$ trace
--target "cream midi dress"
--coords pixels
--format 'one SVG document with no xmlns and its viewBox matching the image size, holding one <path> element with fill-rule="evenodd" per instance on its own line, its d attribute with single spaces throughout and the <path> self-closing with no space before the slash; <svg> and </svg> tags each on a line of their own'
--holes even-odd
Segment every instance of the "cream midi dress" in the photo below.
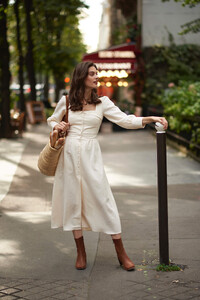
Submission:
<svg viewBox="0 0 200 300">
<path fill-rule="evenodd" d="M 97 139 L 97 135 L 104 115 L 109 120 L 127 129 L 132 129 L 143 128 L 142 123 L 142 117 L 137 117 L 133 115 L 127 115 L 120 110 L 107 96 L 100 97 L 101 103 L 96 105 L 95 110 L 87 111 L 71 111 L 69 108 L 69 120 L 70 126 L 63 150 L 60 156 L 55 176 L 52 197 L 52 207 L 51 228 L 57 228 L 62 227 L 65 231 L 80 230 L 91 230 L 97 232 L 103 232 L 107 234 L 114 234 L 121 233 L 121 225 L 117 207 L 106 176 L 104 169 L 100 147 Z M 66 99 L 64 95 L 58 103 L 52 116 L 47 121 L 52 128 L 62 120 L 66 110 Z"/>
</svg>

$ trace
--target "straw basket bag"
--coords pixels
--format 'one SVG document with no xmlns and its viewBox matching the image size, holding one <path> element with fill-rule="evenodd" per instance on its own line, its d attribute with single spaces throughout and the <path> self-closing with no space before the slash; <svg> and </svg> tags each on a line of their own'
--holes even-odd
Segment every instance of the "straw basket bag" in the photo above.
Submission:
<svg viewBox="0 0 200 300">
<path fill-rule="evenodd" d="M 63 149 L 63 145 L 62 147 L 58 149 L 51 147 L 51 146 L 49 141 L 40 153 L 38 160 L 38 167 L 41 173 L 47 176 L 54 176 L 56 171 L 57 166 L 60 155 Z M 68 111 L 69 101 L 67 95 L 66 97 L 66 113 L 63 119 L 67 124 L 68 122 Z M 65 135 L 66 136 L 67 132 Z"/>
</svg>

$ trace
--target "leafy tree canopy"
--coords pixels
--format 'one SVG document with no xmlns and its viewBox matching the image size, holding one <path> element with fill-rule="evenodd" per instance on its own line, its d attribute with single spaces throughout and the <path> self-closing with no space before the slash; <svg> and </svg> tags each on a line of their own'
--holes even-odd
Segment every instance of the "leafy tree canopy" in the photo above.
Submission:
<svg viewBox="0 0 200 300">
<path fill-rule="evenodd" d="M 31 19 L 32 23 L 32 31 L 34 46 L 35 67 L 37 72 L 42 73 L 57 74 L 64 78 L 64 74 L 70 71 L 79 60 L 80 62 L 82 55 L 86 49 L 82 41 L 82 37 L 78 27 L 79 21 L 79 17 L 82 8 L 87 7 L 82 0 L 67 0 L 69 1 L 62 0 L 58 1 L 54 0 L 43 1 L 39 0 L 33 0 Z M 13 3 L 9 7 L 9 41 L 11 45 L 12 59 L 11 68 L 15 75 L 16 75 L 18 68 L 17 63 L 16 35 L 15 31 L 16 25 L 16 21 L 13 12 Z M 20 22 L 21 40 L 23 49 L 24 57 L 26 56 L 27 46 L 27 40 L 25 28 L 25 18 L 23 1 L 20 1 L 19 11 L 20 9 Z"/>
</svg>

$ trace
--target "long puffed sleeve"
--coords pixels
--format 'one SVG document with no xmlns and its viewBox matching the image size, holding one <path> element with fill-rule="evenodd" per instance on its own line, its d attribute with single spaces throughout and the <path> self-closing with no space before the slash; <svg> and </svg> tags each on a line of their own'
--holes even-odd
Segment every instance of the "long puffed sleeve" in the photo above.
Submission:
<svg viewBox="0 0 200 300">
<path fill-rule="evenodd" d="M 64 114 L 65 116 L 66 108 L 66 98 L 64 95 L 59 101 L 56 106 L 55 110 L 51 117 L 50 116 L 47 120 L 48 125 L 53 129 L 56 125 L 62 121 Z"/>
<path fill-rule="evenodd" d="M 128 115 L 120 110 L 117 106 L 115 106 L 113 102 L 107 97 L 106 96 L 102 98 L 101 98 L 103 106 L 103 115 L 109 120 L 114 123 L 115 123 L 120 126 L 127 129 L 134 129 L 143 128 L 146 127 L 142 125 L 142 117 L 137 117 L 134 115 Z"/>
</svg>

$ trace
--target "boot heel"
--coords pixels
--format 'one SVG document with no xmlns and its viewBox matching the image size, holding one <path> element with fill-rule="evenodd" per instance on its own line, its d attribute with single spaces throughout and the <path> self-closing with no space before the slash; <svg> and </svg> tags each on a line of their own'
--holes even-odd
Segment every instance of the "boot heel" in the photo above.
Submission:
<svg viewBox="0 0 200 300">
<path fill-rule="evenodd" d="M 133 266 L 129 268 L 127 268 L 123 266 L 124 270 L 129 271 L 131 271 L 135 270 L 135 266 Z"/>
<path fill-rule="evenodd" d="M 128 268 L 125 267 L 122 262 L 118 259 L 120 266 L 124 268 L 123 269 L 127 271 L 131 271 L 135 269 L 135 266 L 132 266 Z"/>
</svg>

